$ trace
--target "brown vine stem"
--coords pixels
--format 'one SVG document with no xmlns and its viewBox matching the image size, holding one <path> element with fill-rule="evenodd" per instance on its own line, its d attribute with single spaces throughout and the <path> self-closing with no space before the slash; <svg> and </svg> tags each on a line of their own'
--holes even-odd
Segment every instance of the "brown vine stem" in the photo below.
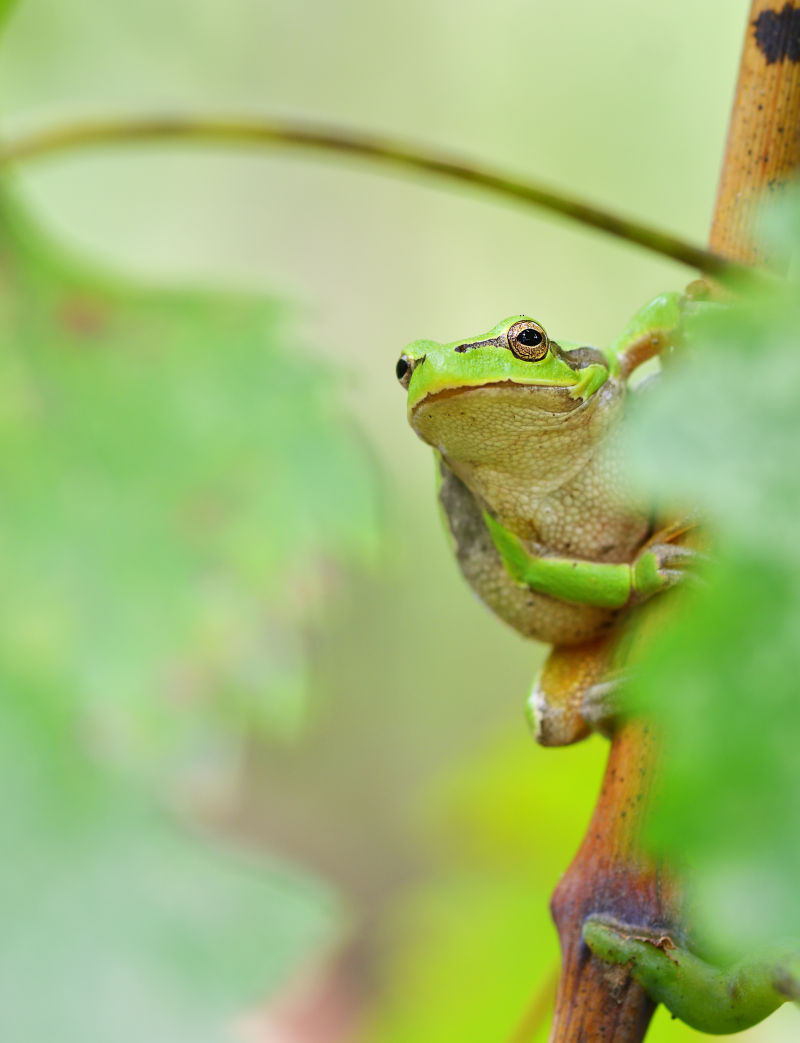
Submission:
<svg viewBox="0 0 800 1043">
<path fill-rule="evenodd" d="M 760 214 L 770 197 L 797 178 L 800 167 L 800 3 L 774 0 L 753 0 L 748 25 L 710 238 L 710 248 L 742 263 L 775 264 L 777 259 L 766 255 L 764 245 L 755 238 Z"/>
<path fill-rule="evenodd" d="M 553 896 L 552 909 L 562 946 L 562 971 L 549 1043 L 639 1043 L 644 1037 L 655 1006 L 624 967 L 607 965 L 589 953 L 581 935 L 587 916 L 598 913 L 668 934 L 677 920 L 680 893 L 667 872 L 644 854 L 639 838 L 653 781 L 655 754 L 649 725 L 635 719 L 622 725 L 613 737 L 604 779 L 595 810 L 580 849 Z M 659 625 L 663 605 L 653 605 L 637 628 L 637 641 L 644 641 Z"/>
<path fill-rule="evenodd" d="M 639 1043 L 645 1037 L 654 1005 L 624 967 L 607 966 L 590 954 L 581 937 L 587 915 L 601 913 L 668 934 L 681 922 L 679 887 L 667 868 L 647 858 L 640 843 L 640 830 L 646 814 L 657 761 L 657 747 L 646 723 L 636 719 L 622 725 L 612 739 L 606 774 L 594 814 L 578 854 L 554 893 L 553 910 L 562 944 L 562 971 L 550 1043 Z M 800 1 L 752 0 L 710 240 L 711 248 L 745 263 L 776 264 L 757 240 L 757 220 L 765 198 L 796 177 L 800 166 Z M 670 599 L 655 599 L 636 628 L 631 651 L 659 630 Z"/>
<path fill-rule="evenodd" d="M 247 147 L 277 146 L 366 159 L 407 172 L 417 171 L 470 185 L 508 200 L 550 211 L 634 244 L 727 282 L 741 275 L 745 269 L 737 263 L 677 237 L 582 202 L 541 182 L 514 177 L 446 154 L 430 152 L 413 145 L 327 126 L 310 126 L 291 121 L 162 116 L 88 121 L 44 130 L 0 144 L 0 164 L 7 165 L 41 159 L 66 152 L 111 145 L 128 145 L 149 142 L 187 143 Z"/>
</svg>

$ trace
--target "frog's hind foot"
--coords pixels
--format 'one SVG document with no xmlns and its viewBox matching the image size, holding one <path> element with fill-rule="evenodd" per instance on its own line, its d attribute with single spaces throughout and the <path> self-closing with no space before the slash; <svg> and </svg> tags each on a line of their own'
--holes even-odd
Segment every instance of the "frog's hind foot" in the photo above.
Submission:
<svg viewBox="0 0 800 1043">
<path fill-rule="evenodd" d="M 591 701 L 589 718 L 585 714 L 587 694 L 606 687 L 604 682 L 612 661 L 618 638 L 617 632 L 579 645 L 553 647 L 535 683 L 527 704 L 527 716 L 536 741 L 545 746 L 560 746 L 572 744 L 586 738 L 595 727 L 593 712 L 597 719 L 605 721 L 608 716 L 599 709 L 603 693 L 598 691 L 596 700 Z"/>
<path fill-rule="evenodd" d="M 616 724 L 624 714 L 623 686 L 630 677 L 629 673 L 620 673 L 604 681 L 591 685 L 584 693 L 581 708 L 581 716 L 591 729 L 610 739 Z"/>
</svg>

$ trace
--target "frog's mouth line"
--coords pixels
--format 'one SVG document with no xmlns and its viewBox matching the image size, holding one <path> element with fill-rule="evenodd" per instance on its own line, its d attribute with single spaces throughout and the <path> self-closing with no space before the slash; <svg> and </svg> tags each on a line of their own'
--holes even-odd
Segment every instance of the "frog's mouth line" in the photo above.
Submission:
<svg viewBox="0 0 800 1043">
<path fill-rule="evenodd" d="M 411 410 L 412 416 L 420 406 L 476 391 L 507 388 L 524 391 L 547 388 L 557 392 L 562 390 L 567 396 L 574 385 L 566 385 L 543 381 L 524 383 L 508 380 L 494 382 L 490 381 L 481 384 L 471 385 L 463 385 L 453 388 L 448 388 L 428 394 L 414 405 Z M 576 407 L 583 404 L 580 400 L 576 400 Z"/>
</svg>

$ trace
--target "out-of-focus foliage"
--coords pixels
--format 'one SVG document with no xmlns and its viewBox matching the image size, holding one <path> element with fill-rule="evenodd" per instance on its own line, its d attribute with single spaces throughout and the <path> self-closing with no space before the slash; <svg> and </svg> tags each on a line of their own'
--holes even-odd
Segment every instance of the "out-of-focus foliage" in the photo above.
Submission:
<svg viewBox="0 0 800 1043">
<path fill-rule="evenodd" d="M 325 943 L 339 915 L 326 889 L 297 873 L 220 849 L 182 829 L 147 803 L 137 788 L 127 785 L 90 759 L 80 713 L 53 676 L 47 679 L 19 676 L 4 662 L 0 668 L 0 786 L 4 795 L 0 839 L 4 855 L 0 869 L 0 916 L 4 925 L 0 947 L 0 1033 L 3 1039 L 38 1043 L 57 1038 L 65 1043 L 111 1040 L 120 1043 L 199 1041 L 217 1043 L 227 1037 L 226 1022 L 282 982 L 288 968 Z"/>
<path fill-rule="evenodd" d="M 324 609 L 338 563 L 360 558 L 374 536 L 372 490 L 363 454 L 335 406 L 332 374 L 293 340 L 285 310 L 267 299 L 199 292 L 151 291 L 103 278 L 54 253 L 6 197 L 2 206 L 2 290 L 0 316 L 6 348 L 0 360 L 0 534 L 7 587 L 15 592 L 0 608 L 0 655 L 66 687 L 82 702 L 94 741 L 138 763 L 166 745 L 216 745 L 226 728 L 263 727 L 282 733 L 295 731 L 303 710 L 304 631 Z"/>
<path fill-rule="evenodd" d="M 439 857 L 439 873 L 399 903 L 389 924 L 391 945 L 390 988 L 363 1037 L 366 1043 L 499 1039 L 517 1043 L 543 1043 L 547 1039 L 560 954 L 556 932 L 549 913 L 549 898 L 575 852 L 594 805 L 608 748 L 600 737 L 567 749 L 545 750 L 535 747 L 522 727 L 503 736 L 498 736 L 443 784 L 425 812 L 433 845 Z M 708 1037 L 671 1018 L 661 1007 L 648 1034 L 648 1043 L 698 1043 Z M 786 1036 L 759 1029 L 741 1036 L 742 1042 L 791 1040 L 794 1022 L 790 1020 Z"/>
<path fill-rule="evenodd" d="M 362 559 L 374 539 L 372 488 L 363 453 L 335 405 L 331 375 L 294 342 L 284 311 L 267 299 L 148 289 L 105 277 L 62 255 L 36 231 L 5 190 L 0 205 L 0 328 L 0 535 L 5 593 L 0 610 L 0 784 L 4 797 L 0 914 L 2 919 L 0 1033 L 4 1039 L 209 1040 L 219 1038 L 221 1021 L 274 986 L 303 953 L 321 944 L 337 919 L 327 890 L 304 877 L 224 855 L 152 810 L 140 784 L 181 768 L 183 776 L 214 774 L 220 749 L 236 758 L 244 737 L 255 728 L 283 735 L 297 726 L 303 709 L 304 634 L 325 608 L 338 565 Z"/>
<path fill-rule="evenodd" d="M 787 935 L 800 938 L 800 697 L 800 545 L 797 538 L 800 500 L 797 460 L 800 444 L 800 285 L 796 273 L 786 282 L 744 287 L 732 306 L 692 321 L 686 362 L 671 373 L 638 418 L 639 464 L 657 493 L 700 508 L 708 523 L 712 557 L 705 587 L 685 599 L 670 632 L 653 648 L 634 687 L 634 696 L 658 717 L 665 731 L 664 786 L 654 825 L 654 841 L 692 866 L 697 917 L 716 943 L 742 949 Z M 782 254 L 794 253 L 800 243 L 800 199 L 780 209 L 772 223 Z"/>
<path fill-rule="evenodd" d="M 410 1043 L 414 1040 L 510 1039 L 535 997 L 554 983 L 559 957 L 556 933 L 549 914 L 549 895 L 576 848 L 584 822 L 590 813 L 606 752 L 600 740 L 560 751 L 556 758 L 536 748 L 521 723 L 514 733 L 494 740 L 491 746 L 442 783 L 438 794 L 425 811 L 433 843 L 441 858 L 440 875 L 404 899 L 392 920 L 393 950 L 391 992 L 365 1038 L 383 1043 Z"/>
<path fill-rule="evenodd" d="M 604 749 L 600 739 L 572 751 L 539 751 L 525 735 L 521 703 L 542 650 L 506 630 L 468 596 L 437 521 L 429 453 L 413 439 L 391 368 L 403 343 L 422 335 L 450 338 L 517 310 L 532 311 L 563 336 L 607 342 L 642 301 L 686 278 L 678 267 L 559 221 L 481 203 L 468 192 L 439 191 L 312 159 L 159 148 L 93 152 L 18 170 L 26 198 L 70 239 L 117 267 L 202 282 L 265 286 L 304 302 L 303 327 L 313 331 L 307 359 L 331 359 L 377 455 L 390 500 L 391 570 L 359 581 L 343 600 L 316 602 L 328 614 L 315 669 L 327 696 L 309 742 L 260 749 L 264 773 L 246 777 L 240 793 L 259 832 L 273 848 L 282 816 L 343 872 L 329 876 L 358 901 L 367 878 L 375 923 L 405 888 L 388 948 L 390 1005 L 376 1016 L 374 1040 L 499 1039 L 516 1022 L 558 951 L 545 907 L 553 884 L 577 844 L 596 791 Z M 255 0 L 139 0 L 24 0 L 9 26 L 0 65 L 4 128 L 9 134 L 86 115 L 157 111 L 296 113 L 432 142 L 549 179 L 569 190 L 701 240 L 708 224 L 748 0 L 673 0 L 642 17 L 638 0 L 615 0 L 612 17 L 598 4 L 546 5 L 500 0 L 490 8 L 444 0 L 378 5 L 362 0 L 282 5 Z M 98 858 L 123 849 L 126 822 L 136 851 L 150 851 L 166 884 L 160 902 L 131 901 L 128 911 L 96 899 L 102 878 L 121 900 L 145 892 L 114 854 L 80 892 L 59 876 L 61 863 L 79 876 L 69 844 L 35 848 L 49 859 L 56 915 L 36 920 L 25 967 L 39 969 L 13 1007 L 27 1028 L 46 1015 L 21 1005 L 46 1005 L 80 1039 L 203 1039 L 206 1005 L 189 991 L 172 946 L 133 947 L 131 917 L 165 938 L 194 920 L 165 917 L 175 902 L 164 830 L 131 796 L 106 815 L 86 815 Z M 52 742 L 16 739 L 21 754 L 3 778 L 24 813 L 23 766 L 42 775 L 38 793 L 65 814 L 58 788 L 83 780 L 87 802 L 109 785 L 107 773 L 79 774 L 66 756 L 126 757 L 128 766 L 147 773 L 153 733 L 166 728 L 162 751 L 217 745 L 218 723 L 231 735 L 223 702 L 187 702 L 172 714 L 144 684 L 145 709 L 124 702 L 127 736 L 114 710 L 116 691 L 85 699 L 75 720 L 63 677 L 33 688 L 31 664 L 15 662 L 14 693 L 30 700 Z M 263 937 L 265 993 L 330 919 L 324 896 L 293 872 L 289 889 L 268 880 L 246 910 L 254 933 L 225 934 L 226 954 Z M 111 996 L 99 1017 L 101 971 L 88 931 L 94 909 L 103 911 L 105 955 L 128 954 L 114 966 L 139 980 L 134 1004 Z M 411 896 L 409 863 L 424 861 L 430 848 L 418 834 L 419 817 L 433 818 L 440 872 Z M 17 946 L 36 882 L 27 854 L 7 894 L 23 896 L 10 939 Z M 291 729 L 301 705 L 288 696 L 283 717 L 274 688 L 264 735 Z M 699 1036 L 662 1014 L 647 1039 L 674 1043 Z M 515 735 L 485 755 L 463 758 L 499 726 Z M 457 773 L 456 794 L 430 813 L 431 788 Z M 71 1009 L 52 998 L 68 960 Z M 289 651 L 304 619 L 287 597 Z M 206 879 L 209 905 L 221 904 L 226 883 Z M 53 817 L 36 812 L 22 828 L 51 830 Z M 25 643 L 34 661 L 46 646 L 35 628 Z M 256 964 L 237 970 L 246 996 Z M 213 953 L 204 947 L 203 966 L 216 975 Z M 65 770 L 45 772 L 62 750 Z M 163 601 L 153 578 L 154 617 Z M 283 605 L 270 621 L 281 630 Z"/>
</svg>

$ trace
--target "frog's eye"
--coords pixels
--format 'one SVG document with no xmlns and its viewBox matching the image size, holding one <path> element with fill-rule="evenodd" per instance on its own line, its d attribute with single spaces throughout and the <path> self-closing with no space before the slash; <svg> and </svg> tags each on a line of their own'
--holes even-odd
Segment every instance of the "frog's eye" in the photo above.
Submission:
<svg viewBox="0 0 800 1043">
<path fill-rule="evenodd" d="M 507 333 L 509 347 L 513 354 L 518 358 L 525 361 L 538 361 L 544 358 L 548 352 L 549 342 L 544 329 L 538 324 L 530 320 L 522 320 L 511 327 Z"/>
<path fill-rule="evenodd" d="M 396 375 L 399 382 L 404 388 L 408 388 L 413 371 L 425 358 L 414 358 L 404 354 L 400 356 L 396 365 Z"/>
</svg>

